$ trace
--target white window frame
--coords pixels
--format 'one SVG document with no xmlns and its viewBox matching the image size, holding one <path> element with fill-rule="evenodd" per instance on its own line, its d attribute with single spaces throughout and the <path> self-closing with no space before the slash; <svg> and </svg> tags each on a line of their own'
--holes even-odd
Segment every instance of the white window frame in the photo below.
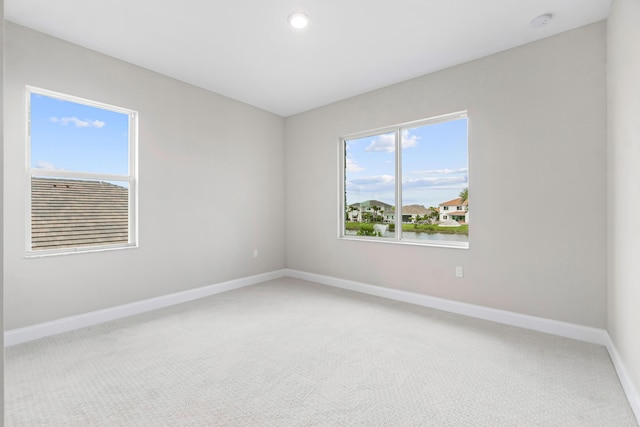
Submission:
<svg viewBox="0 0 640 427">
<path fill-rule="evenodd" d="M 398 124 L 372 130 L 345 135 L 339 138 L 338 149 L 339 166 L 338 199 L 339 210 L 338 215 L 338 239 L 353 240 L 397 244 L 469 249 L 469 242 L 428 240 L 423 241 L 415 240 L 402 240 L 402 160 L 401 137 L 403 129 L 435 124 L 469 117 L 468 111 L 464 110 L 420 120 Z M 346 235 L 345 230 L 345 167 L 346 163 L 345 142 L 350 140 L 369 137 L 391 132 L 395 133 L 395 206 L 399 207 L 395 212 L 395 238 L 386 238 Z M 469 137 L 467 133 L 467 166 L 469 162 L 468 149 Z"/>
<path fill-rule="evenodd" d="M 96 252 L 110 250 L 133 248 L 138 248 L 138 116 L 138 112 L 133 110 L 75 96 L 27 85 L 25 93 L 26 99 L 26 175 L 26 254 L 26 258 L 32 258 L 53 255 L 64 255 L 76 253 Z M 128 167 L 128 175 L 73 171 L 31 167 L 31 94 L 36 94 L 129 115 Z M 32 250 L 31 196 L 31 180 L 35 177 L 82 179 L 106 181 L 128 182 L 128 243 L 72 247 L 53 249 Z"/>
</svg>

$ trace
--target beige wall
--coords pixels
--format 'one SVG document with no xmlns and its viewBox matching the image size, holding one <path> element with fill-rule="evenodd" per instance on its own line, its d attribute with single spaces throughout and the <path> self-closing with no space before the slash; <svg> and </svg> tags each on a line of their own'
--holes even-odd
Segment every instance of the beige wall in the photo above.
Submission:
<svg viewBox="0 0 640 427">
<path fill-rule="evenodd" d="M 287 118 L 286 123 L 286 249 L 289 268 L 584 325 L 602 328 L 606 326 L 606 161 L 605 22 L 601 22 L 514 49 Z M 468 250 L 338 240 L 338 137 L 347 134 L 466 109 L 469 113 L 470 141 L 470 209 L 473 213 Z M 509 203 L 518 213 L 505 218 L 495 208 Z M 464 266 L 465 278 L 455 279 L 455 266 Z"/>
<path fill-rule="evenodd" d="M 603 210 L 606 200 L 605 55 L 605 23 L 599 23 L 288 118 L 280 117 L 27 29 L 7 23 L 6 136 L 5 225 L 7 330 L 213 283 L 286 267 L 596 327 L 606 326 L 606 228 Z M 140 249 L 33 259 L 24 259 L 24 84 L 29 84 L 138 110 L 140 114 Z M 470 110 L 470 198 L 474 213 L 469 250 L 364 243 L 337 240 L 338 136 L 463 109 Z M 514 202 L 519 214 L 510 218 L 498 217 L 492 207 Z M 557 215 L 557 208 L 570 200 L 579 201 L 580 210 Z M 465 278 L 456 279 L 453 271 L 458 264 L 465 268 Z M 261 258 L 252 259 L 252 248 L 260 248 Z M 282 239 L 285 229 L 281 215 L 287 212 L 286 239 Z"/>
<path fill-rule="evenodd" d="M 215 283 L 284 268 L 284 225 L 282 214 L 284 203 L 283 143 L 284 119 L 278 116 L 13 24 L 6 23 L 5 148 L 5 258 L 5 328 L 11 329 Z M 25 85 L 31 85 L 137 110 L 139 114 L 139 249 L 25 259 L 25 252 Z M 253 248 L 260 249 L 260 258 L 253 259 Z"/>
<path fill-rule="evenodd" d="M 637 217 L 640 210 L 640 77 L 640 0 L 614 0 L 613 7 L 607 24 L 608 85 L 608 203 L 608 329 L 616 347 L 628 370 L 637 390 L 640 390 L 640 265 L 640 222 Z"/>
</svg>

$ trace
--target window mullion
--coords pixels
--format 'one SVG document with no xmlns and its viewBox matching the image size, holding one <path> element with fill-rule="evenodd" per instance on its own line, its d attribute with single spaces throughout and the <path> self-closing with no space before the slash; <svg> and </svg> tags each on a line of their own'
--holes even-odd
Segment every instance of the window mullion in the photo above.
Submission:
<svg viewBox="0 0 640 427">
<path fill-rule="evenodd" d="M 395 222 L 395 229 L 396 231 L 395 236 L 396 240 L 402 240 L 402 137 L 400 128 L 395 128 L 395 170 L 395 203 L 396 207 Z"/>
</svg>

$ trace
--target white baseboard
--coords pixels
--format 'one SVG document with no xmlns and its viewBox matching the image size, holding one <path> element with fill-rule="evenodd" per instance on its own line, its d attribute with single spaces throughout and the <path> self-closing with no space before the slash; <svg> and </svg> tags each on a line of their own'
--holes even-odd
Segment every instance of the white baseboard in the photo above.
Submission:
<svg viewBox="0 0 640 427">
<path fill-rule="evenodd" d="M 613 364 L 631 407 L 639 424 L 640 424 L 640 395 L 629 374 L 624 363 L 621 358 L 615 346 L 608 333 L 606 334 L 607 341 L 606 346 Z"/>
<path fill-rule="evenodd" d="M 68 317 L 26 327 L 5 331 L 4 336 L 4 345 L 7 347 L 49 336 L 82 328 L 138 314 L 165 307 L 190 301 L 231 290 L 236 289 L 279 278 L 284 276 L 284 269 L 210 285 L 127 304 Z"/>
<path fill-rule="evenodd" d="M 16 329 L 5 331 L 5 347 L 11 346 L 44 337 L 85 327 L 197 299 L 227 291 L 287 276 L 349 290 L 463 315 L 487 320 L 606 346 L 610 345 L 611 341 L 605 330 L 480 306 L 399 290 L 290 269 L 284 269 L 206 286 L 135 302 Z"/>
<path fill-rule="evenodd" d="M 321 275 L 294 270 L 286 269 L 285 274 L 291 277 L 381 297 L 472 317 L 560 336 L 605 346 L 607 342 L 607 333 L 604 329 L 600 329 L 559 321 L 476 305 L 419 294 L 400 290 L 382 287 Z"/>
</svg>

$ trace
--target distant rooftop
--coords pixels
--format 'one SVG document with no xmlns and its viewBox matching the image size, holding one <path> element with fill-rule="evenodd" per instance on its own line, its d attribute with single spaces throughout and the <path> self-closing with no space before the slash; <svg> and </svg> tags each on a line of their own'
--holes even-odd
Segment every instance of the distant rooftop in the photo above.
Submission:
<svg viewBox="0 0 640 427">
<path fill-rule="evenodd" d="M 348 206 L 359 207 L 365 207 L 365 208 L 374 206 L 386 209 L 391 209 L 393 206 L 383 202 L 376 200 L 369 200 L 359 203 L 354 203 Z"/>
<path fill-rule="evenodd" d="M 439 206 L 468 206 L 468 199 L 463 202 L 465 203 L 462 202 L 462 198 L 457 198 L 446 202 L 440 203 Z"/>
<path fill-rule="evenodd" d="M 427 215 L 432 214 L 433 210 L 422 205 L 412 204 L 414 205 L 411 205 L 403 206 L 402 211 L 403 214 L 410 215 Z"/>
<path fill-rule="evenodd" d="M 34 177 L 31 182 L 32 200 L 31 217 L 32 225 L 32 250 L 38 250 L 85 246 L 91 246 L 128 243 L 128 188 L 104 182 L 94 181 Z"/>
</svg>

